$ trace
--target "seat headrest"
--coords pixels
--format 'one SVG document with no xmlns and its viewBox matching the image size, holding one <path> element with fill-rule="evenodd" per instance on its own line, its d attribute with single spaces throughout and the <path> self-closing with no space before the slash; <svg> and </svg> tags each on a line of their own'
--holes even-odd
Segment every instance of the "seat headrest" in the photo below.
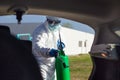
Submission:
<svg viewBox="0 0 120 80">
<path fill-rule="evenodd" d="M 0 31 L 4 31 L 10 33 L 10 28 L 9 27 L 4 25 L 0 25 Z"/>
</svg>

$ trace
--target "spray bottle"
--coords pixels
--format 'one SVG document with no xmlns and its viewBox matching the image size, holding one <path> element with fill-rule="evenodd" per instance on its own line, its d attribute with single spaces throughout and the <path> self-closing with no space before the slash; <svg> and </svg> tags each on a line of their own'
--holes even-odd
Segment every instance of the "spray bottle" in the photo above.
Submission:
<svg viewBox="0 0 120 80">
<path fill-rule="evenodd" d="M 60 46 L 59 53 L 59 54 L 56 58 L 55 64 L 56 70 L 57 80 L 70 80 L 70 75 L 69 62 L 68 56 L 66 55 L 65 54 L 62 47 L 61 40 L 61 36 L 59 31 Z"/>
</svg>

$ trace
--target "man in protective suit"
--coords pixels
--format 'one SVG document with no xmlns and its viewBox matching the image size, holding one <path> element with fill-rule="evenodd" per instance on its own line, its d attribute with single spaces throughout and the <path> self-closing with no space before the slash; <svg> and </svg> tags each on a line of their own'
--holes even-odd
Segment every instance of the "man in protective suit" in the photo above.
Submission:
<svg viewBox="0 0 120 80">
<path fill-rule="evenodd" d="M 46 17 L 46 21 L 34 30 L 32 37 L 33 37 L 32 42 L 33 43 L 32 46 L 33 53 L 35 56 L 37 60 L 41 70 L 42 75 L 44 80 L 55 80 L 55 58 L 58 54 L 58 49 L 60 46 L 59 33 L 61 25 L 60 24 L 61 21 L 60 20 L 58 17 L 48 16 Z M 66 47 L 65 46 L 63 42 L 62 43 L 62 48 Z"/>
</svg>

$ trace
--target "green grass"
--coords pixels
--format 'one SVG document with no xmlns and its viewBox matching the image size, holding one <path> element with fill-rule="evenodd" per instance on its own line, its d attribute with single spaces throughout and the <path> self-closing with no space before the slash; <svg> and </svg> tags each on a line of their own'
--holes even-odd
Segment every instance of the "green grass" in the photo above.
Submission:
<svg viewBox="0 0 120 80">
<path fill-rule="evenodd" d="M 91 72 L 92 68 L 92 63 L 89 55 L 87 54 L 83 54 L 85 55 L 70 56 L 69 56 L 70 70 L 71 80 L 88 80 L 88 78 Z"/>
</svg>

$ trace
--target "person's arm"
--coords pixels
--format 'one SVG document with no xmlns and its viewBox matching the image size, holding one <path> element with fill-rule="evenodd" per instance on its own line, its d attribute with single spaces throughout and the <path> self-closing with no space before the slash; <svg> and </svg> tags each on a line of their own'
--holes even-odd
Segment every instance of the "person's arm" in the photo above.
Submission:
<svg viewBox="0 0 120 80">
<path fill-rule="evenodd" d="M 36 55 L 46 57 L 46 58 L 51 57 L 56 57 L 58 54 L 58 50 L 51 48 L 47 48 L 46 45 L 46 40 L 48 39 L 48 35 L 46 33 L 42 32 L 43 33 L 35 34 L 34 32 L 33 41 L 32 39 L 33 46 L 32 44 L 33 50 L 33 51 Z"/>
<path fill-rule="evenodd" d="M 46 45 L 46 41 L 48 37 L 46 33 L 41 31 L 41 33 L 39 30 L 33 33 L 33 35 L 32 44 L 33 42 L 32 48 L 33 46 L 33 52 L 37 54 L 38 55 L 45 57 L 50 57 L 49 53 L 50 49 L 51 48 L 48 48 L 44 45 Z M 39 31 L 39 32 L 38 33 L 38 31 Z"/>
</svg>

